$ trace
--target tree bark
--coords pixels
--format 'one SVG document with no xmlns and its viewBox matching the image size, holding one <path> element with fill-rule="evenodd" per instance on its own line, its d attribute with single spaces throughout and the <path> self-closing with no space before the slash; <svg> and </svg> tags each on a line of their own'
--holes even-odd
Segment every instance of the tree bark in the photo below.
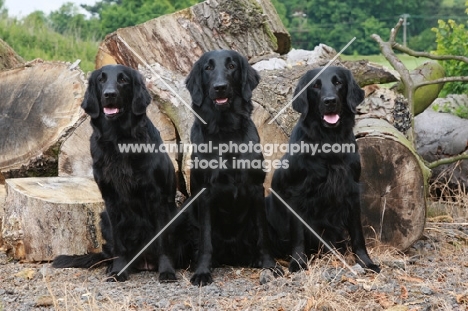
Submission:
<svg viewBox="0 0 468 311">
<path fill-rule="evenodd" d="M 99 223 L 99 214 L 104 208 L 102 197 L 94 181 L 86 178 L 72 177 L 65 178 L 59 177 L 52 177 L 48 178 L 22 178 L 6 180 L 7 191 L 2 232 L 5 246 L 9 255 L 14 258 L 29 261 L 49 261 L 59 254 L 82 254 L 99 251 L 102 244 L 102 240 Z"/>
</svg>

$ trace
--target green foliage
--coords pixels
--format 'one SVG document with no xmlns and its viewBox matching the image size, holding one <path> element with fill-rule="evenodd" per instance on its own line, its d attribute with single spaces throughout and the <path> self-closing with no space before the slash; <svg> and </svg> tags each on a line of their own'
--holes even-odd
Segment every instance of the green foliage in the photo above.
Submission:
<svg viewBox="0 0 468 311">
<path fill-rule="evenodd" d="M 68 35 L 77 36 L 84 40 L 88 40 L 95 41 L 101 38 L 105 35 L 101 30 L 101 25 L 100 20 L 96 17 L 86 18 L 84 14 L 79 14 L 79 8 L 69 1 L 60 7 L 59 10 L 51 12 L 48 18 L 53 29 L 59 33 Z"/>
<path fill-rule="evenodd" d="M 442 106 L 435 103 L 432 107 L 434 111 L 438 112 L 449 113 L 457 116 L 461 118 L 468 119 L 468 106 L 461 105 L 456 107 L 455 108 L 450 105 L 450 103 L 444 103 Z"/>
<path fill-rule="evenodd" d="M 378 46 L 370 37 L 374 33 L 384 37 L 388 36 L 391 29 L 396 23 L 402 14 L 408 14 L 419 20 L 412 19 L 408 26 L 408 33 L 416 35 L 433 26 L 431 20 L 423 19 L 424 16 L 432 16 L 441 6 L 440 1 L 424 0 L 419 1 L 397 0 L 393 1 L 381 0 L 352 0 L 348 1 L 334 0 L 290 0 L 282 1 L 280 6 L 279 1 L 273 1 L 282 19 L 288 21 L 286 24 L 291 35 L 294 48 L 299 48 L 311 50 L 320 43 L 324 43 L 336 49 L 340 49 L 355 36 L 357 40 L 344 53 L 366 55 L 376 54 L 380 52 Z M 285 15 L 281 15 L 284 10 L 282 6 L 286 9 Z"/>
<path fill-rule="evenodd" d="M 98 49 L 98 42 L 94 41 L 84 41 L 79 37 L 67 35 L 63 35 L 56 32 L 48 25 L 48 20 L 43 12 L 37 11 L 20 20 L 13 18 L 4 18 L 0 19 L 0 37 L 12 47 L 21 57 L 27 61 L 39 58 L 46 60 L 56 60 L 73 62 L 77 59 L 81 59 L 80 67 L 85 71 L 89 71 L 94 69 L 94 59 Z"/>
<path fill-rule="evenodd" d="M 458 24 L 453 20 L 448 20 L 447 22 L 439 20 L 438 28 L 432 28 L 436 35 L 437 48 L 435 53 L 439 55 L 462 55 L 464 56 L 468 55 L 468 30 L 466 29 L 464 24 Z M 448 76 L 468 76 L 468 64 L 464 62 L 453 60 L 447 61 L 440 61 Z M 468 83 L 460 82 L 454 82 L 450 83 L 446 83 L 441 93 L 442 97 L 448 94 L 468 94 Z"/>
<path fill-rule="evenodd" d="M 145 22 L 149 20 L 190 6 L 201 1 L 195 0 L 160 0 L 156 1 L 150 0 L 124 0 L 114 1 L 107 0 L 100 2 L 96 2 L 95 6 L 91 7 L 91 12 L 99 14 L 102 32 L 106 34 L 110 33 L 120 28 L 132 26 Z"/>
</svg>

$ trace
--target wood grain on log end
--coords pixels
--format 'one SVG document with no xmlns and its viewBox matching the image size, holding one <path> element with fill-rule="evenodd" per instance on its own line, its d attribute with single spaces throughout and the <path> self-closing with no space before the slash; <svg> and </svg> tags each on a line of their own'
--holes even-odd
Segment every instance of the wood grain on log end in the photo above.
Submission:
<svg viewBox="0 0 468 311">
<path fill-rule="evenodd" d="M 361 198 L 362 220 L 366 237 L 371 241 L 376 240 L 385 245 L 394 247 L 400 250 L 405 250 L 421 237 L 425 222 L 427 183 L 429 172 L 407 139 L 391 125 L 384 120 L 372 119 L 365 119 L 358 122 L 355 129 L 362 166 L 361 180 L 362 191 Z"/>
</svg>

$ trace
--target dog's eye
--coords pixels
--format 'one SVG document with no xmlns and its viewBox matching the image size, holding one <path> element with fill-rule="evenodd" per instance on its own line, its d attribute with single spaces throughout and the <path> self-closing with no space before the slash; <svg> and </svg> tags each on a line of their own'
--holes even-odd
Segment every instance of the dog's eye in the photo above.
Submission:
<svg viewBox="0 0 468 311">
<path fill-rule="evenodd" d="M 336 80 L 335 82 L 334 80 L 334 85 L 337 86 L 342 84 L 341 81 Z"/>
<path fill-rule="evenodd" d="M 235 64 L 231 63 L 229 64 L 228 65 L 228 69 L 232 69 L 231 70 L 236 68 Z"/>
<path fill-rule="evenodd" d="M 313 82 L 313 88 L 320 89 L 321 88 L 321 84 L 319 82 L 315 82 L 314 84 Z"/>
<path fill-rule="evenodd" d="M 127 81 L 125 77 L 119 77 L 118 80 L 119 83 L 126 83 Z"/>
<path fill-rule="evenodd" d="M 206 65 L 205 68 L 205 70 L 210 71 L 214 69 L 212 65 Z"/>
</svg>

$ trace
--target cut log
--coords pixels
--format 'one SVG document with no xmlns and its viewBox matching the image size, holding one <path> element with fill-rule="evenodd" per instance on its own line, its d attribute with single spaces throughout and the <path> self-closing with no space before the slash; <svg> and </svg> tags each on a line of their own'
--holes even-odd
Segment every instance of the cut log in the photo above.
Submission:
<svg viewBox="0 0 468 311">
<path fill-rule="evenodd" d="M 49 261 L 59 254 L 81 254 L 99 251 L 103 242 L 99 226 L 100 214 L 104 207 L 103 201 L 97 186 L 93 180 L 87 178 L 73 177 L 52 177 L 48 178 L 19 178 L 6 180 L 7 192 L 2 232 L 5 246 L 9 255 L 14 258 L 29 261 Z"/>
<path fill-rule="evenodd" d="M 113 61 L 107 56 L 111 56 L 115 62 L 137 68 L 140 63 L 124 43 L 128 43 L 136 53 L 144 57 L 149 64 L 157 63 L 162 64 L 170 71 L 177 71 L 186 76 L 191 69 L 192 65 L 205 51 L 217 49 L 234 49 L 248 57 L 270 54 L 277 52 L 282 53 L 288 52 L 291 44 L 290 37 L 269 0 L 234 0 L 230 1 L 206 1 L 180 11 L 151 20 L 137 26 L 119 29 L 113 33 L 109 34 L 101 44 L 96 60 L 98 68 L 105 64 L 104 60 Z"/>
<path fill-rule="evenodd" d="M 2 231 L 2 222 L 4 215 L 5 204 L 6 198 L 6 188 L 4 183 L 0 182 L 0 249 L 3 245 L 3 238 L 1 233 Z"/>
<path fill-rule="evenodd" d="M 362 172 L 361 176 L 362 194 L 361 200 L 362 218 L 365 234 L 371 243 L 374 239 L 385 245 L 391 246 L 401 250 L 405 250 L 421 237 L 425 223 L 427 183 L 430 172 L 424 164 L 410 142 L 394 127 L 386 121 L 379 119 L 362 119 L 357 122 L 355 129 L 359 150 L 361 156 Z"/>
<path fill-rule="evenodd" d="M 6 70 L 9 69 L 14 68 L 23 64 L 24 64 L 24 60 L 10 47 L 7 43 L 0 39 L 0 71 Z"/>
<path fill-rule="evenodd" d="M 0 72 L 0 131 L 4 134 L 0 135 L 0 170 L 6 178 L 32 175 L 39 176 L 56 176 L 58 147 L 64 138 L 80 117 L 82 113 L 80 106 L 85 90 L 83 72 L 77 68 L 71 69 L 69 64 L 56 62 L 45 62 L 37 60 L 17 68 Z"/>
<path fill-rule="evenodd" d="M 428 162 L 432 162 L 467 152 L 468 144 L 468 120 L 460 118 L 452 114 L 436 112 L 430 107 L 416 117 L 415 122 L 416 147 L 419 154 Z M 431 179 L 432 182 L 438 182 L 442 187 L 447 187 L 453 190 L 463 188 L 468 190 L 468 160 L 461 160 L 450 164 L 443 165 L 433 168 L 433 173 Z M 438 196 L 442 194 L 441 193 L 434 193 Z M 434 189 L 439 192 L 440 190 Z"/>
</svg>

